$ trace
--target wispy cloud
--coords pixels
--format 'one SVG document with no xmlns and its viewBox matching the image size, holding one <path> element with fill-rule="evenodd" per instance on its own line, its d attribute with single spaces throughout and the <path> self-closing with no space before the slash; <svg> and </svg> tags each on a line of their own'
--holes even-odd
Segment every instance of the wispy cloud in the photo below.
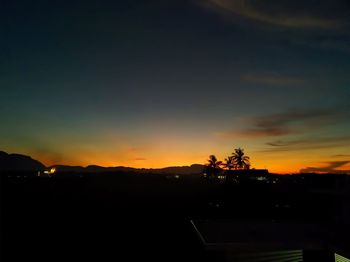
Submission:
<svg viewBox="0 0 350 262">
<path fill-rule="evenodd" d="M 302 28 L 306 29 L 310 28 L 323 29 L 331 29 L 338 28 L 341 24 L 339 20 L 323 13 L 328 6 L 320 6 L 321 12 L 316 12 L 317 8 L 306 1 L 302 1 L 297 4 L 293 1 L 289 1 L 285 0 L 275 1 L 271 5 L 271 1 L 234 0 L 197 0 L 203 7 L 216 12 L 226 17 L 233 16 L 240 16 L 257 22 L 264 23 L 276 26 L 292 28 Z"/>
<path fill-rule="evenodd" d="M 350 161 L 332 161 L 327 163 L 326 162 L 326 166 L 320 167 L 308 167 L 300 170 L 301 173 L 314 173 L 312 172 L 321 173 L 350 173 L 350 170 L 344 170 L 338 169 L 345 166 L 350 162 Z"/>
<path fill-rule="evenodd" d="M 234 134 L 243 137 L 270 137 L 281 136 L 291 134 L 295 134 L 310 128 L 314 128 L 331 124 L 339 118 L 342 113 L 336 111 L 328 110 L 322 109 L 324 110 L 311 110 L 307 111 L 299 110 L 290 110 L 286 112 L 250 118 L 245 120 L 246 127 L 234 132 Z"/>
<path fill-rule="evenodd" d="M 350 5 L 348 1 L 341 0 L 323 1 L 306 1 L 284 0 L 275 1 L 265 0 L 192 0 L 203 8 L 212 12 L 216 13 L 225 20 L 234 24 L 247 25 L 260 29 L 264 29 L 265 32 L 273 33 L 269 38 L 278 36 L 278 38 L 291 44 L 324 50 L 335 50 L 339 52 L 349 53 L 350 49 L 349 45 L 350 41 L 350 21 L 348 12 Z M 274 77 L 269 76 L 261 77 L 257 76 L 261 82 L 267 82 L 271 84 L 280 82 Z M 287 34 L 274 34 L 276 30 Z"/>
<path fill-rule="evenodd" d="M 337 158 L 346 158 L 344 157 L 349 158 L 350 158 L 350 154 L 335 154 L 337 155 L 333 155 L 330 157 Z"/>
<path fill-rule="evenodd" d="M 350 145 L 350 136 L 330 136 L 326 137 L 311 137 L 302 139 L 290 140 L 280 140 L 272 141 L 265 144 L 269 147 L 259 152 L 287 152 L 291 151 L 310 150 L 328 148 L 337 148 Z"/>
</svg>

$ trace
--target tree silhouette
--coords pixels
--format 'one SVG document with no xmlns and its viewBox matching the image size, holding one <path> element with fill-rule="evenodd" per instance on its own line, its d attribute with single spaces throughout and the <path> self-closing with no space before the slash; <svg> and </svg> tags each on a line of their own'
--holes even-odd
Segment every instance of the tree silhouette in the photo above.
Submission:
<svg viewBox="0 0 350 262">
<path fill-rule="evenodd" d="M 207 166 L 215 169 L 219 169 L 222 164 L 222 161 L 218 161 L 215 155 L 210 155 L 209 157 Z"/>
<path fill-rule="evenodd" d="M 240 148 L 237 149 L 236 148 L 234 153 L 232 153 L 232 161 L 235 169 L 249 169 L 250 167 L 249 157 L 244 154 L 244 150 Z"/>
<path fill-rule="evenodd" d="M 206 169 L 209 175 L 216 175 L 221 168 L 222 162 L 223 161 L 218 161 L 215 155 L 210 155 L 208 161 L 208 163 L 206 165 L 207 168 Z"/>
<path fill-rule="evenodd" d="M 233 162 L 233 158 L 234 157 L 231 156 L 227 157 L 222 165 L 223 167 L 229 170 L 233 169 L 234 165 Z"/>
</svg>

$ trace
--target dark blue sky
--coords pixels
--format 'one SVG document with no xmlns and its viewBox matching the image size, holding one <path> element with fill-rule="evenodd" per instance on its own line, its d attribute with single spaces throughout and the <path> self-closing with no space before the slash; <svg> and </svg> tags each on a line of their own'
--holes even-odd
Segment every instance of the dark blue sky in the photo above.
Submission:
<svg viewBox="0 0 350 262">
<path fill-rule="evenodd" d="M 232 152 L 234 147 L 241 146 L 251 155 L 253 164 L 282 172 L 308 167 L 326 166 L 333 161 L 347 161 L 350 144 L 348 117 L 350 90 L 349 86 L 350 66 L 350 7 L 347 1 L 272 1 L 224 0 L 162 1 L 153 1 L 4 1 L 1 6 L 0 77 L 1 92 L 0 101 L 0 143 L 5 151 L 29 154 L 47 163 L 122 165 L 153 167 L 204 162 L 208 154 L 217 154 L 220 158 Z"/>
</svg>

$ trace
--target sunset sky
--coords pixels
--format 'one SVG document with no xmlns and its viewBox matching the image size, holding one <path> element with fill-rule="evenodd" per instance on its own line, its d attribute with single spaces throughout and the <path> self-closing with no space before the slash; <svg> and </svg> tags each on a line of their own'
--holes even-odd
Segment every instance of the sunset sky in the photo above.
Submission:
<svg viewBox="0 0 350 262">
<path fill-rule="evenodd" d="M 196 163 L 204 164 L 211 153 L 222 159 L 241 146 L 251 158 L 252 167 L 283 173 L 305 171 L 350 170 L 350 2 L 346 0 L 315 1 L 275 0 L 223 0 L 85 1 L 22 1 L 12 0 L 1 4 L 0 79 L 0 150 L 29 155 L 48 165 L 56 164 L 149 167 L 161 167 Z"/>
</svg>

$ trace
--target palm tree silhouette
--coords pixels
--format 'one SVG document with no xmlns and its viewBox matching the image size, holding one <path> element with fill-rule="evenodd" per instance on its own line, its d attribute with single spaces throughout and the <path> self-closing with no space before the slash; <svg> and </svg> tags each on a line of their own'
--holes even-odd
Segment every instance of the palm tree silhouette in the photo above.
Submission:
<svg viewBox="0 0 350 262">
<path fill-rule="evenodd" d="M 222 165 L 223 167 L 228 169 L 229 170 L 233 169 L 234 165 L 233 162 L 233 158 L 234 157 L 230 156 L 229 157 L 225 159 L 224 163 L 222 163 Z"/>
<path fill-rule="evenodd" d="M 206 165 L 207 168 L 206 169 L 209 175 L 211 175 L 215 176 L 221 168 L 220 166 L 222 165 L 222 161 L 218 161 L 215 155 L 210 155 L 208 161 L 208 163 Z"/>
<path fill-rule="evenodd" d="M 219 169 L 222 164 L 222 161 L 218 161 L 215 155 L 210 155 L 209 157 L 207 166 L 214 169 Z"/>
<path fill-rule="evenodd" d="M 232 153 L 232 161 L 235 169 L 249 169 L 250 167 L 249 157 L 244 155 L 244 150 L 240 148 L 237 149 L 236 148 L 234 153 Z"/>
</svg>

